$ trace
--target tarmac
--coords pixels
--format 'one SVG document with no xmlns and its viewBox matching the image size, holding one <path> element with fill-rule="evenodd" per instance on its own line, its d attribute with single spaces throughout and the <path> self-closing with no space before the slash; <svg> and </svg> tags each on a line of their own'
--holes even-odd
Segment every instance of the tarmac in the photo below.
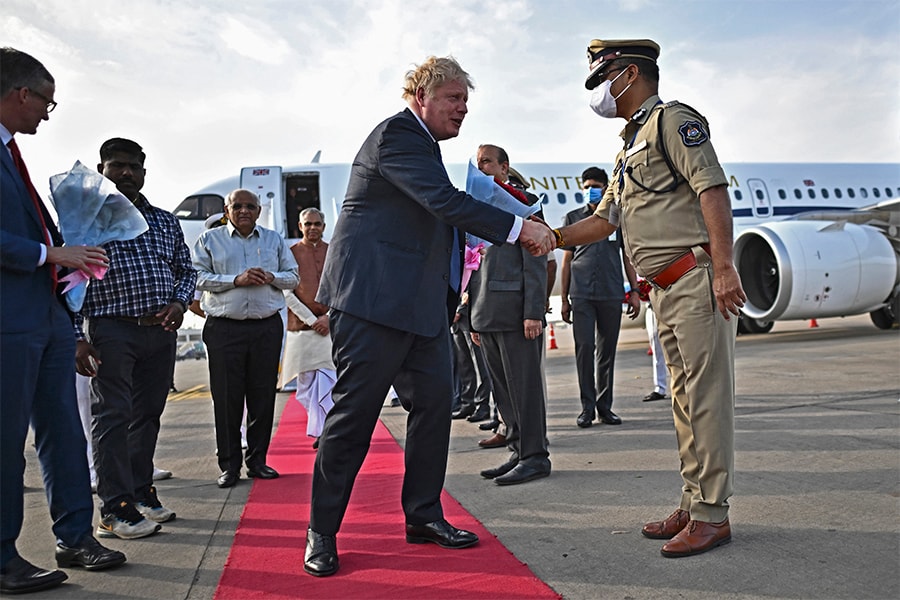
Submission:
<svg viewBox="0 0 900 600">
<path fill-rule="evenodd" d="M 553 470 L 551 477 L 519 486 L 500 487 L 478 475 L 480 470 L 506 462 L 505 449 L 479 450 L 477 441 L 486 436 L 475 424 L 454 420 L 445 488 L 535 574 L 568 600 L 705 598 L 714 599 L 900 598 L 900 330 L 879 331 L 864 317 L 819 320 L 817 329 L 804 322 L 778 323 L 770 334 L 739 336 L 736 353 L 736 480 L 731 512 L 733 542 L 707 554 L 667 560 L 659 554 L 660 541 L 645 539 L 639 532 L 644 521 L 662 519 L 677 507 L 681 482 L 669 401 L 641 402 L 653 385 L 645 331 L 623 328 L 616 361 L 614 410 L 625 423 L 580 429 L 574 425 L 579 408 L 571 330 L 558 322 L 554 333 L 559 349 L 547 350 L 548 432 Z M 180 392 L 171 395 L 163 419 L 155 465 L 173 471 L 175 477 L 157 483 L 160 500 L 179 515 L 157 535 L 139 540 L 103 540 L 104 544 L 127 553 L 128 563 L 118 570 L 92 573 L 68 568 L 68 582 L 31 598 L 100 599 L 107 598 L 208 599 L 214 595 L 252 481 L 244 479 L 227 491 L 218 488 L 213 425 L 205 359 L 178 362 L 174 379 Z M 54 541 L 34 449 L 26 447 L 26 520 L 17 545 L 22 556 L 43 567 L 54 566 Z M 382 419 L 402 445 L 405 422 L 404 409 L 384 406 Z M 278 394 L 278 415 L 290 395 Z M 499 590 L 484 589 L 484 598 L 492 598 Z"/>
</svg>

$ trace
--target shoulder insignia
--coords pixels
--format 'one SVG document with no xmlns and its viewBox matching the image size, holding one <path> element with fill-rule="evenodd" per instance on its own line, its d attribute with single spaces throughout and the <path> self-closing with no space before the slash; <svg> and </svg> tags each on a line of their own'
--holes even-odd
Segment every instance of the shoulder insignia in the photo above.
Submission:
<svg viewBox="0 0 900 600">
<path fill-rule="evenodd" d="M 684 146 L 697 146 L 702 144 L 708 140 L 709 136 L 701 122 L 696 120 L 687 120 L 678 129 L 681 136 Z"/>
<path fill-rule="evenodd" d="M 681 103 L 677 100 L 673 100 L 666 103 L 662 105 L 662 108 L 669 108 L 673 106 L 679 105 Z"/>
</svg>

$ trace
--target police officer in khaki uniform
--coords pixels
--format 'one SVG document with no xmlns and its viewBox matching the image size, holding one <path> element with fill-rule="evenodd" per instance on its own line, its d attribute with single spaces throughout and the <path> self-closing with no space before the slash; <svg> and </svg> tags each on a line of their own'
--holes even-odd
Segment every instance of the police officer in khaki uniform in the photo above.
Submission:
<svg viewBox="0 0 900 600">
<path fill-rule="evenodd" d="M 732 259 L 733 230 L 727 180 L 712 147 L 707 121 L 691 107 L 675 102 L 664 103 L 658 96 L 658 45 L 650 40 L 592 40 L 588 48 L 590 71 L 585 87 L 594 91 L 590 106 L 603 118 L 623 117 L 628 123 L 620 134 L 625 144 L 617 157 L 611 183 L 593 216 L 555 231 L 558 246 L 575 246 L 608 237 L 617 226 L 623 229 L 627 254 L 637 272 L 652 282 L 651 301 L 658 318 L 660 336 L 672 379 L 673 412 L 684 484 L 679 508 L 665 520 L 645 524 L 642 532 L 646 537 L 670 540 L 660 550 L 665 557 L 682 557 L 704 552 L 731 541 L 727 502 L 733 491 L 734 442 L 734 345 L 737 317 L 746 297 Z"/>
</svg>

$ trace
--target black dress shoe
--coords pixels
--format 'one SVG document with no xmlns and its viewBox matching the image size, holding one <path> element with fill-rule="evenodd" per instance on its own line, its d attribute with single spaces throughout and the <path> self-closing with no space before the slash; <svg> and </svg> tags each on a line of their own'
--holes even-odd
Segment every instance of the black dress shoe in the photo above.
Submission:
<svg viewBox="0 0 900 600">
<path fill-rule="evenodd" d="M 486 423 L 482 423 L 479 425 L 479 429 L 485 431 L 491 430 L 495 430 L 499 427 L 500 423 L 498 420 L 492 420 Z"/>
<path fill-rule="evenodd" d="M 19 556 L 15 556 L 6 563 L 0 570 L 0 592 L 9 594 L 28 593 L 52 588 L 64 582 L 68 577 L 64 572 L 56 570 L 45 570 L 35 566 Z"/>
<path fill-rule="evenodd" d="M 304 571 L 314 576 L 321 577 L 333 575 L 339 567 L 335 536 L 322 535 L 308 527 L 304 564 Z"/>
<path fill-rule="evenodd" d="M 499 485 L 514 485 L 524 483 L 549 476 L 550 472 L 550 467 L 539 469 L 525 464 L 519 463 L 508 473 L 494 479 L 494 482 Z"/>
<path fill-rule="evenodd" d="M 274 469 L 266 465 L 261 465 L 252 467 L 248 466 L 247 471 L 248 478 L 271 479 L 279 478 L 279 473 Z"/>
<path fill-rule="evenodd" d="M 480 472 L 481 476 L 487 479 L 492 479 L 504 475 L 512 470 L 519 462 L 517 456 L 513 455 L 506 463 L 494 468 L 484 470 Z"/>
<path fill-rule="evenodd" d="M 121 552 L 105 548 L 92 535 L 88 535 L 76 546 L 70 547 L 58 542 L 56 549 L 56 561 L 59 568 L 75 567 L 82 567 L 88 570 L 102 570 L 118 566 L 126 562 L 126 556 Z"/>
<path fill-rule="evenodd" d="M 490 419 L 490 407 L 483 405 L 475 407 L 477 408 L 472 414 L 468 416 L 466 420 L 473 423 L 484 421 Z"/>
<path fill-rule="evenodd" d="M 467 418 L 476 412 L 476 408 L 474 404 L 466 404 L 456 411 L 451 414 L 451 419 L 455 420 Z"/>
<path fill-rule="evenodd" d="M 406 524 L 406 539 L 407 543 L 421 544 L 431 542 L 448 549 L 459 549 L 468 547 L 477 543 L 479 539 L 476 534 L 453 527 L 446 520 L 443 519 L 422 525 Z"/>
<path fill-rule="evenodd" d="M 240 477 L 239 471 L 233 470 L 226 470 L 219 476 L 216 482 L 219 488 L 226 488 L 233 487 L 237 482 Z"/>
<path fill-rule="evenodd" d="M 585 410 L 577 417 L 576 422 L 577 426 L 581 428 L 588 428 L 592 426 L 593 422 L 593 410 L 589 411 Z"/>
<path fill-rule="evenodd" d="M 643 398 L 642 401 L 645 402 L 655 401 L 665 399 L 668 397 L 664 394 L 660 394 L 654 390 Z"/>
<path fill-rule="evenodd" d="M 598 413 L 599 419 L 602 423 L 609 425 L 620 425 L 622 422 L 621 418 L 620 418 L 611 411 L 608 411 L 604 413 Z"/>
</svg>

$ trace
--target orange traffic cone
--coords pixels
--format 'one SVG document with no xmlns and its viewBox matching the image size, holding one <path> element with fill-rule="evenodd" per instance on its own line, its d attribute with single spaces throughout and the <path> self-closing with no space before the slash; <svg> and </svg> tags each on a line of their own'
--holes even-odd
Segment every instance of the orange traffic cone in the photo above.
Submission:
<svg viewBox="0 0 900 600">
<path fill-rule="evenodd" d="M 552 322 L 549 325 L 549 344 L 548 349 L 550 350 L 559 349 L 556 341 L 555 336 L 554 328 Z"/>
<path fill-rule="evenodd" d="M 810 328 L 814 328 L 818 327 L 818 324 L 816 319 L 811 319 L 809 325 Z"/>
</svg>

